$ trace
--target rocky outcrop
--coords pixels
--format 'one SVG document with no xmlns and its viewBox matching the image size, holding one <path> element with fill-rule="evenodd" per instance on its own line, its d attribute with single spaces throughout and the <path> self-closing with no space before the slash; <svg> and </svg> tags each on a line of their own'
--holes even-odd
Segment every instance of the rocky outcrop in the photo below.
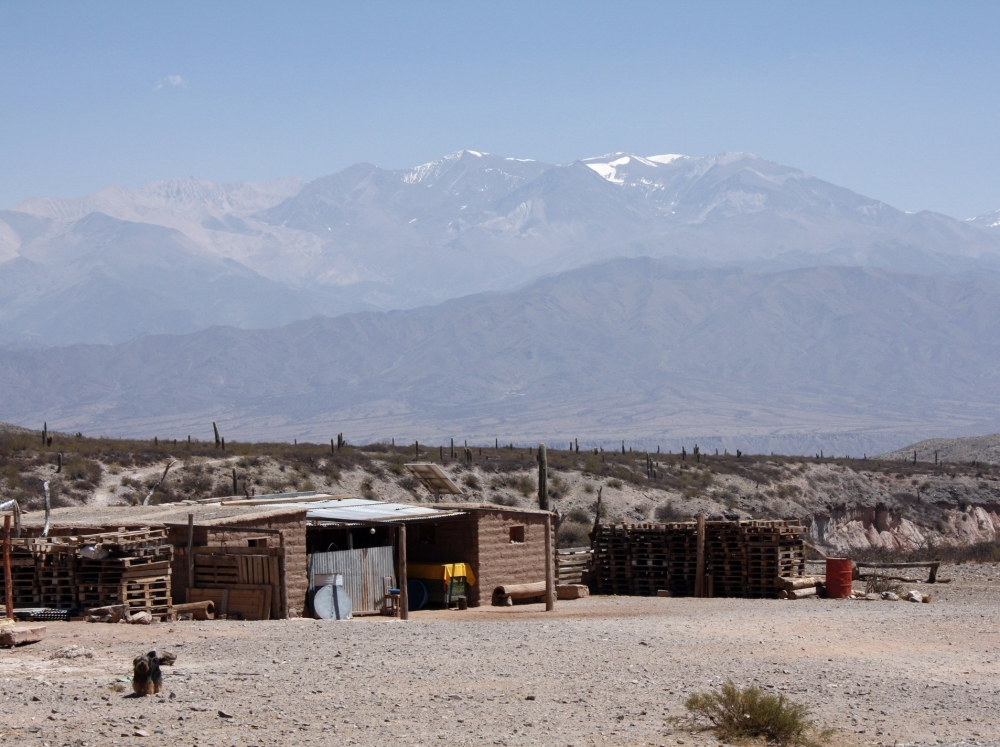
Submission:
<svg viewBox="0 0 1000 747">
<path fill-rule="evenodd" d="M 905 507 L 890 507 L 883 503 L 872 506 L 844 504 L 814 515 L 808 523 L 810 541 L 837 551 L 864 550 L 874 548 L 889 550 L 909 550 L 932 544 L 948 544 L 961 545 L 997 541 L 1000 536 L 1000 506 L 936 504 L 936 520 L 931 526 L 928 522 L 928 512 L 923 512 L 920 522 L 909 516 Z"/>
</svg>

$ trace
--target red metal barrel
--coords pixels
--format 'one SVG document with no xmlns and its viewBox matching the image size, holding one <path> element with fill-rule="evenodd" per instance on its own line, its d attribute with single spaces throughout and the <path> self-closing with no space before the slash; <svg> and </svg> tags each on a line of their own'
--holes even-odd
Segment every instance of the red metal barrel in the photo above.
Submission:
<svg viewBox="0 0 1000 747">
<path fill-rule="evenodd" d="M 852 586 L 853 566 L 850 558 L 828 558 L 826 560 L 826 577 L 825 584 L 827 597 L 837 599 L 847 598 L 852 592 Z"/>
</svg>

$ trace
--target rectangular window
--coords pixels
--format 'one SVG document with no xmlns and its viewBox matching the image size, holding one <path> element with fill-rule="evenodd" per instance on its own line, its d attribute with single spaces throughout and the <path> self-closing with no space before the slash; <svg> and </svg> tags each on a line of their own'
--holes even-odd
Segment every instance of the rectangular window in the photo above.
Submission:
<svg viewBox="0 0 1000 747">
<path fill-rule="evenodd" d="M 510 543 L 525 543 L 525 525 L 516 525 L 509 528 Z"/>
</svg>

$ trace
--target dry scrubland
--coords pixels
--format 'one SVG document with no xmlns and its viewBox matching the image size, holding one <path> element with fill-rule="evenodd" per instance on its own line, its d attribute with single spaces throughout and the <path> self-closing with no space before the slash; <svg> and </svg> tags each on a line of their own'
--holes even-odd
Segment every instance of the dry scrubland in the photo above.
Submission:
<svg viewBox="0 0 1000 747">
<path fill-rule="evenodd" d="M 804 521 L 848 513 L 855 507 L 884 507 L 907 522 L 893 528 L 893 541 L 907 548 L 929 544 L 994 542 L 1000 522 L 1000 468 L 980 463 L 934 463 L 871 459 L 838 459 L 762 456 L 649 454 L 654 471 L 647 471 L 646 453 L 576 452 L 548 449 L 552 506 L 563 518 L 559 540 L 562 547 L 583 544 L 593 519 L 598 490 L 603 488 L 603 504 L 608 521 L 682 520 L 702 511 L 711 518 L 798 518 Z M 40 436 L 23 431 L 0 434 L 0 498 L 17 498 L 25 509 L 41 507 L 43 480 L 49 480 L 55 506 L 88 503 L 128 505 L 142 500 L 159 478 L 170 459 L 178 460 L 152 501 L 161 502 L 233 494 L 233 469 L 239 493 L 257 494 L 313 489 L 404 502 L 429 499 L 403 466 L 417 457 L 413 445 L 395 448 L 381 444 L 332 450 L 329 445 L 227 443 L 224 451 L 204 442 L 121 441 L 54 435 L 52 445 L 42 448 Z M 528 448 L 473 448 L 471 464 L 463 458 L 464 445 L 458 444 L 455 459 L 445 446 L 443 464 L 466 493 L 460 500 L 515 506 L 536 506 L 536 453 Z M 818 539 L 859 549 L 869 541 L 856 530 L 835 527 Z M 421 447 L 419 460 L 442 462 L 442 449 Z"/>
<path fill-rule="evenodd" d="M 48 745 L 297 745 L 308 744 L 387 745 L 718 745 L 713 735 L 669 722 L 668 717 L 682 715 L 685 696 L 731 679 L 741 685 L 755 684 L 812 707 L 817 724 L 837 729 L 831 745 L 1000 744 L 995 715 L 1000 707 L 1000 637 L 995 624 L 1000 605 L 1000 567 L 990 564 L 945 567 L 953 583 L 920 589 L 933 592 L 933 603 L 803 600 L 673 599 L 606 597 L 558 603 L 555 613 L 542 613 L 540 605 L 415 613 L 409 623 L 375 617 L 343 622 L 311 621 L 164 623 L 147 627 L 77 623 L 50 623 L 46 642 L 0 653 L 0 691 L 4 713 L 0 743 L 33 747 Z M 161 696 L 142 699 L 125 698 L 132 657 L 155 647 L 179 654 Z"/>
</svg>

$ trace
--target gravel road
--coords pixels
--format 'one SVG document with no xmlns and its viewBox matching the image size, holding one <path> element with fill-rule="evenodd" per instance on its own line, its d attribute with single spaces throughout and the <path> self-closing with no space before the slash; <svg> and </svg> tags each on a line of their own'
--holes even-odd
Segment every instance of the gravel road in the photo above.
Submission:
<svg viewBox="0 0 1000 747">
<path fill-rule="evenodd" d="M 812 600 L 788 601 L 603 597 L 559 603 L 555 613 L 545 614 L 539 605 L 418 613 L 407 623 L 378 617 L 350 621 L 190 622 L 139 626 L 49 622 L 46 641 L 0 653 L 0 690 L 3 708 L 0 743 L 36 747 L 112 745 L 394 745 L 717 745 L 711 735 L 674 726 L 665 718 L 682 714 L 684 696 L 731 679 L 740 684 L 757 683 L 812 706 L 818 724 L 836 728 L 835 745 L 1000 744 L 1000 699 L 999 566 L 984 565 L 941 568 L 953 583 L 918 587 L 933 594 L 933 603 Z M 142 699 L 128 697 L 132 657 L 151 649 L 175 651 L 177 664 L 166 670 L 163 695 Z"/>
</svg>

